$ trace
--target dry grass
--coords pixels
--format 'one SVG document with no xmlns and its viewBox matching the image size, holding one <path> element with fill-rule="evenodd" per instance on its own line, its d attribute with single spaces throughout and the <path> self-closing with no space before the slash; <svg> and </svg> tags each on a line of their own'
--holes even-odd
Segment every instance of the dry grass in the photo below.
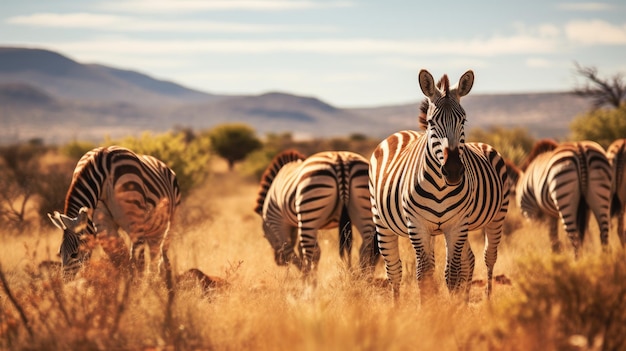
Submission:
<svg viewBox="0 0 626 351">
<path fill-rule="evenodd" d="M 170 257 L 178 275 L 196 267 L 209 276 L 221 278 L 216 285 L 204 290 L 198 281 L 186 280 L 176 287 L 174 305 L 168 307 L 166 287 L 159 279 L 129 277 L 113 269 L 107 260 L 95 257 L 76 282 L 64 285 L 54 271 L 38 266 L 39 262 L 54 259 L 61 235 L 51 227 L 17 237 L 1 232 L 0 265 L 9 288 L 33 332 L 32 337 L 5 290 L 0 290 L 0 349 L 108 349 L 257 350 L 485 350 L 489 349 L 518 350 L 538 349 L 551 350 L 625 349 L 618 336 L 626 334 L 626 298 L 626 259 L 613 232 L 610 238 L 614 253 L 601 256 L 595 227 L 591 231 L 583 259 L 576 263 L 567 255 L 551 255 L 546 227 L 523 224 L 514 208 L 509 219 L 515 231 L 503 238 L 494 274 L 508 277 L 513 284 L 496 284 L 491 300 L 485 300 L 480 284 L 473 285 L 469 304 L 448 293 L 443 282 L 444 245 L 442 237 L 437 238 L 437 277 L 440 294 L 420 305 L 418 289 L 414 279 L 414 255 L 407 241 L 402 248 L 405 270 L 400 301 L 394 306 L 388 289 L 353 277 L 339 259 L 335 231 L 321 232 L 322 255 L 316 287 L 304 285 L 295 268 L 276 267 L 270 247 L 263 237 L 260 218 L 252 211 L 258 186 L 224 171 L 217 171 L 208 186 L 195 192 L 182 207 L 180 218 L 194 217 L 174 228 Z M 475 280 L 485 279 L 481 234 L 474 232 L 471 238 L 476 260 Z M 169 326 L 164 322 L 169 307 L 173 317 Z M 382 279 L 385 271 L 380 264 L 375 274 Z"/>
</svg>

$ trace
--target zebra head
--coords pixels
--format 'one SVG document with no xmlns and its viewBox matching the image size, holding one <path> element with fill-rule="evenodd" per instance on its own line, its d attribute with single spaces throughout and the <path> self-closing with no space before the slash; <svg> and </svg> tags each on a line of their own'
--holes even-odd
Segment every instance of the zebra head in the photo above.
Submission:
<svg viewBox="0 0 626 351">
<path fill-rule="evenodd" d="M 81 246 L 86 242 L 85 235 L 90 233 L 89 228 L 93 228 L 93 224 L 89 217 L 89 211 L 87 207 L 82 207 L 79 211 L 78 217 L 73 218 L 69 217 L 56 211 L 52 214 L 48 213 L 48 216 L 54 225 L 63 231 L 63 239 L 59 251 L 61 258 L 65 276 L 69 278 L 73 278 L 83 262 L 89 259 L 91 252 Z M 95 230 L 90 231 L 95 232 Z"/>
<path fill-rule="evenodd" d="M 274 229 L 271 225 L 264 221 L 263 225 L 264 235 L 274 250 L 275 261 L 278 266 L 286 266 L 292 263 L 300 270 L 302 266 L 300 258 L 294 251 L 295 242 L 295 238 L 297 234 L 295 230 L 289 233 L 289 240 L 287 240 L 286 236 L 279 234 L 280 230 Z"/>
<path fill-rule="evenodd" d="M 460 98 L 468 94 L 473 86 L 474 76 L 473 71 L 469 70 L 462 75 L 457 85 L 451 88 L 447 75 L 443 76 L 441 80 L 435 85 L 432 75 L 427 70 L 420 70 L 419 79 L 421 89 L 427 98 L 424 105 L 423 112 L 425 116 L 429 152 L 433 155 L 439 164 L 441 173 L 448 185 L 457 185 L 462 181 L 465 168 L 462 159 L 465 139 L 464 130 L 464 125 L 466 118 L 466 114 L 460 103 Z"/>
</svg>

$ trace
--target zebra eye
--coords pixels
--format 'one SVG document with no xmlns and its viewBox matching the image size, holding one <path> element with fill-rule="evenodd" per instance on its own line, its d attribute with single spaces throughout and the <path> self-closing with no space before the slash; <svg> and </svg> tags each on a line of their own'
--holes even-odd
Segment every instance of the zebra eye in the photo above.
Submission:
<svg viewBox="0 0 626 351">
<path fill-rule="evenodd" d="M 73 253 L 69 256 L 73 259 L 76 259 L 78 257 L 78 253 Z"/>
</svg>

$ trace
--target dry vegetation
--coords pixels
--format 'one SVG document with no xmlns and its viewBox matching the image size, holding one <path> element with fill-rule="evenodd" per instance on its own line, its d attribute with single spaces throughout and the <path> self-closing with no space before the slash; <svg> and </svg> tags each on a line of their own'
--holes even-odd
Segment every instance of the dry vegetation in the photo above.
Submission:
<svg viewBox="0 0 626 351">
<path fill-rule="evenodd" d="M 509 233 L 501 244 L 494 275 L 505 275 L 513 284 L 496 284 L 491 300 L 486 300 L 479 280 L 485 277 L 481 233 L 473 233 L 471 239 L 477 262 L 469 303 L 448 294 L 443 282 L 444 238 L 437 237 L 437 277 L 440 289 L 438 296 L 419 304 L 419 293 L 414 277 L 414 255 L 407 241 L 403 249 L 405 271 L 401 297 L 395 307 L 387 289 L 378 284 L 370 284 L 351 275 L 339 259 L 335 231 L 321 232 L 322 254 L 316 287 L 304 286 L 296 269 L 275 266 L 270 246 L 263 237 L 260 218 L 252 211 L 258 185 L 224 168 L 214 172 L 207 186 L 192 193 L 180 210 L 181 221 L 175 231 L 170 255 L 178 275 L 194 267 L 222 279 L 217 286 L 205 289 L 195 280 L 180 280 L 176 288 L 171 321 L 167 322 L 168 305 L 165 285 L 157 279 L 130 280 L 123 272 L 116 272 L 106 260 L 95 257 L 77 281 L 63 285 L 55 270 L 38 266 L 41 261 L 55 260 L 61 235 L 51 226 L 17 236 L 8 232 L 1 232 L 0 269 L 11 294 L 0 289 L 0 349 L 110 350 L 115 349 L 142 350 L 154 349 L 211 350 L 623 350 L 626 346 L 626 258 L 613 231 L 610 238 L 612 253 L 602 254 L 593 220 L 583 258 L 575 263 L 570 252 L 559 256 L 551 255 L 546 227 L 523 224 L 515 208 L 509 217 Z M 379 265 L 376 275 L 384 278 L 384 269 Z"/>
</svg>

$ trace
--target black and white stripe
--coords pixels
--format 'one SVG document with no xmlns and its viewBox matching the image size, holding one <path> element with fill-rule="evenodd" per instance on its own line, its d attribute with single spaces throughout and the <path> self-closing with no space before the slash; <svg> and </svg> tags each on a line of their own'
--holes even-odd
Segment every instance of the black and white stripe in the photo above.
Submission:
<svg viewBox="0 0 626 351">
<path fill-rule="evenodd" d="M 403 131 L 393 134 L 378 145 L 371 157 L 369 174 L 372 209 L 381 253 L 385 261 L 386 271 L 394 291 L 394 296 L 398 297 L 402 271 L 398 242 L 399 236 L 408 237 L 416 253 L 417 263 L 417 278 L 421 291 L 426 294 L 435 289 L 433 278 L 435 264 L 434 247 L 434 236 L 440 234 L 445 236 L 447 251 L 445 275 L 447 287 L 452 291 L 464 290 L 468 292 L 474 269 L 474 257 L 468 239 L 468 231 L 484 228 L 486 236 L 484 256 L 488 274 L 487 295 L 491 292 L 493 270 L 497 257 L 497 251 L 508 206 L 509 185 L 504 161 L 498 152 L 490 146 L 482 143 L 464 143 L 464 125 L 466 114 L 460 103 L 460 98 L 471 91 L 474 76 L 472 71 L 465 72 L 457 86 L 450 88 L 448 79 L 445 74 L 436 87 L 431 74 L 422 69 L 419 76 L 421 89 L 427 97 L 422 106 L 421 124 L 427 131 Z"/>
<path fill-rule="evenodd" d="M 274 251 L 276 264 L 281 265 L 294 264 L 300 268 L 306 276 L 317 267 L 321 254 L 317 238 L 317 230 L 339 227 L 340 253 L 350 266 L 350 251 L 352 243 L 352 234 L 351 227 L 353 222 L 363 239 L 360 251 L 360 267 L 370 272 L 376 262 L 377 254 L 374 237 L 375 232 L 370 207 L 367 176 L 368 163 L 365 158 L 355 153 L 344 151 L 331 151 L 318 153 L 306 158 L 294 150 L 287 150 L 276 156 L 263 175 L 255 211 L 262 217 L 264 234 Z M 294 251 L 298 243 L 298 251 Z"/>
<path fill-rule="evenodd" d="M 561 251 L 561 245 L 558 236 L 558 221 L 560 220 L 573 247 L 575 256 L 578 257 L 589 219 L 589 209 L 593 212 L 599 225 L 601 242 L 605 247 L 608 242 L 612 172 L 604 149 L 597 143 L 589 141 L 570 142 L 559 144 L 549 140 L 543 140 L 536 143 L 526 162 L 521 168 L 516 188 L 516 202 L 525 217 L 531 219 L 547 219 L 550 224 L 550 236 L 553 252 Z"/>
<path fill-rule="evenodd" d="M 159 264 L 169 245 L 168 233 L 176 208 L 180 202 L 180 192 L 175 173 L 162 162 L 151 156 L 136 154 L 130 150 L 117 146 L 89 150 L 77 163 L 66 197 L 64 213 L 47 214 L 54 224 L 64 231 L 60 250 L 64 271 L 70 276 L 74 276 L 83 262 L 89 258 L 91 252 L 84 248 L 85 235 L 117 236 L 119 228 L 127 232 L 132 244 L 130 257 L 137 257 L 144 245 L 149 249 L 150 259 L 159 258 Z M 94 215 L 96 211 L 102 216 L 97 220 L 98 228 L 94 225 Z M 137 260 L 136 263 L 141 266 L 144 260 Z"/>
</svg>

